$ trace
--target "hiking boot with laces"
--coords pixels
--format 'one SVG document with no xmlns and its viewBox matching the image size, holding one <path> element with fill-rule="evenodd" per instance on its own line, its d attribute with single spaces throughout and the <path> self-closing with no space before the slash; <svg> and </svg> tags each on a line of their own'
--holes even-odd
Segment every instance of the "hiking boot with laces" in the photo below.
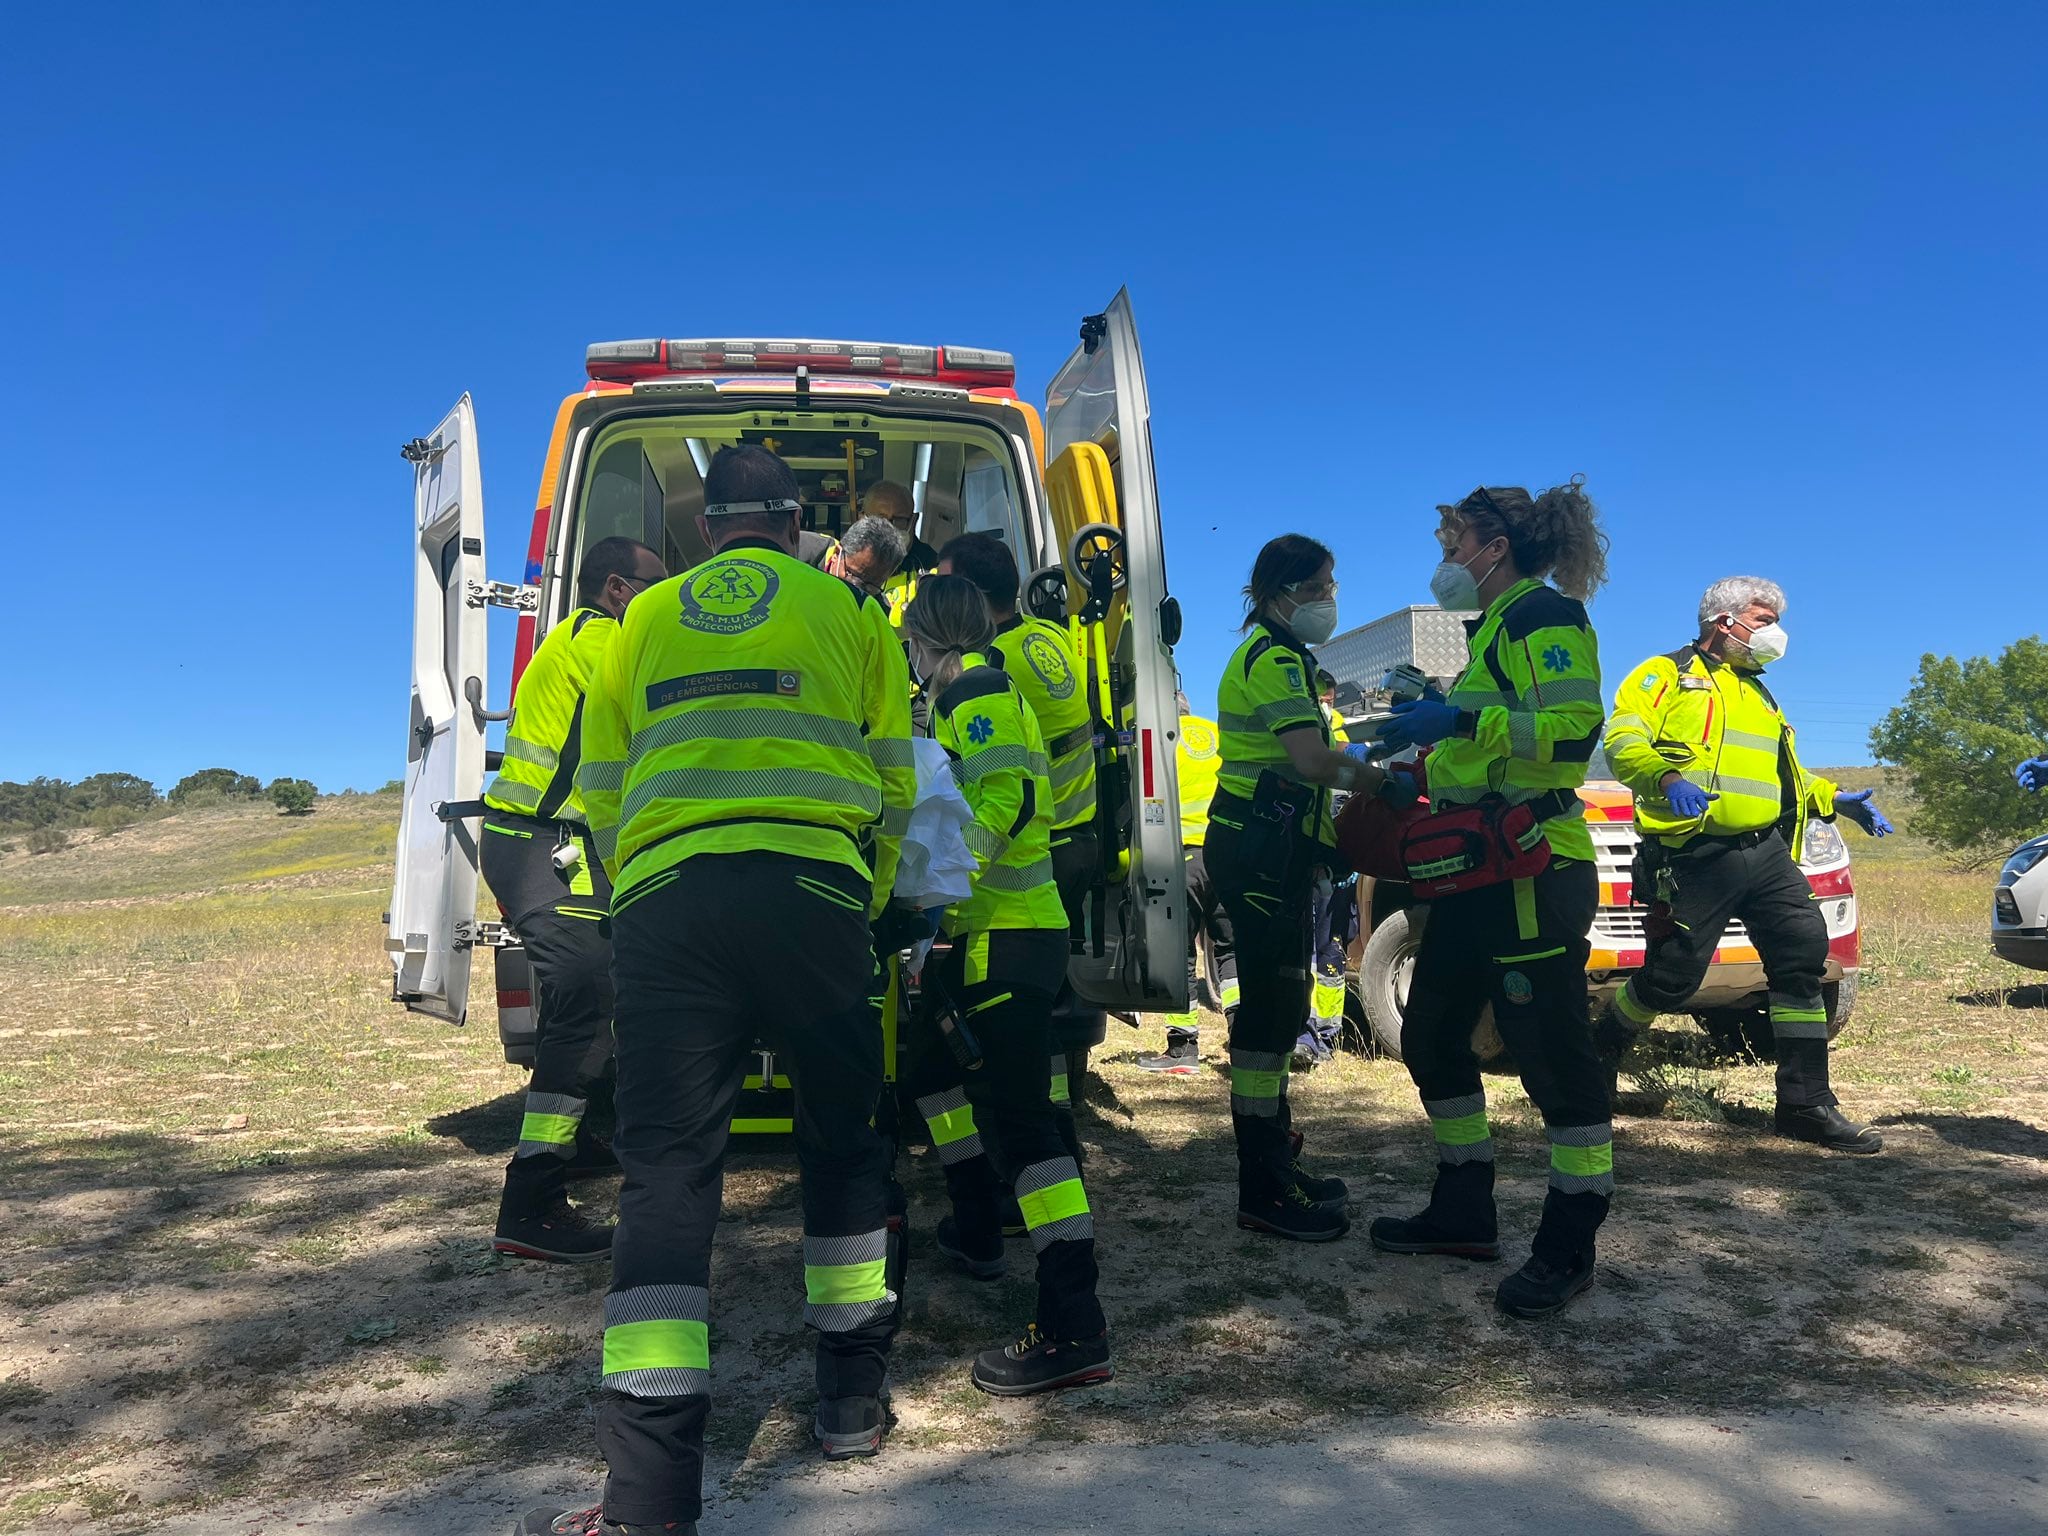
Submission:
<svg viewBox="0 0 2048 1536">
<path fill-rule="evenodd" d="M 1315 1201 L 1303 1187 L 1289 1180 L 1269 1194 L 1240 1188 L 1237 1227 L 1304 1242 L 1327 1242 L 1342 1238 L 1349 1231 L 1349 1221 L 1340 1204 L 1334 1206 Z"/>
<path fill-rule="evenodd" d="M 520 1217 L 501 1211 L 492 1244 L 496 1252 L 548 1262 L 572 1264 L 599 1262 L 610 1258 L 614 1228 L 608 1225 L 601 1226 L 593 1223 L 564 1198 L 559 1198 L 543 1212 Z"/>
<path fill-rule="evenodd" d="M 1333 1176 L 1317 1176 L 1308 1172 L 1301 1160 L 1304 1139 L 1301 1132 L 1290 1132 L 1290 1180 L 1317 1205 L 1341 1207 L 1348 1198 L 1348 1187 L 1343 1179 Z"/>
<path fill-rule="evenodd" d="M 1369 1238 L 1374 1248 L 1387 1253 L 1447 1256 L 1483 1262 L 1497 1261 L 1501 1256 L 1497 1237 L 1455 1233 L 1437 1224 L 1426 1210 L 1411 1217 L 1378 1217 L 1369 1226 Z"/>
<path fill-rule="evenodd" d="M 877 1397 L 854 1396 L 820 1399 L 814 1415 L 813 1437 L 820 1444 L 825 1461 L 834 1461 L 873 1456 L 879 1452 L 887 1426 L 891 1420 L 889 1392 L 886 1383 Z"/>
<path fill-rule="evenodd" d="M 638 1536 L 658 1532 L 666 1536 L 697 1536 L 697 1522 L 672 1523 L 660 1526 L 637 1524 L 631 1526 L 609 1522 L 603 1519 L 602 1506 L 579 1511 L 557 1511 L 542 1507 L 527 1511 L 513 1529 L 512 1536 Z"/>
<path fill-rule="evenodd" d="M 1531 1319 L 1544 1317 L 1557 1312 L 1594 1283 L 1594 1261 L 1591 1253 L 1578 1257 L 1569 1267 L 1559 1267 L 1533 1254 L 1518 1271 L 1502 1281 L 1496 1293 L 1496 1305 L 1503 1312 L 1518 1318 Z"/>
<path fill-rule="evenodd" d="M 1162 1075 L 1193 1075 L 1200 1071 L 1199 1030 L 1169 1026 L 1166 1033 L 1166 1048 L 1162 1054 L 1139 1057 L 1136 1064 L 1141 1070 Z"/>
<path fill-rule="evenodd" d="M 1068 1387 L 1098 1384 L 1113 1379 L 1114 1371 L 1107 1332 L 1088 1339 L 1060 1342 L 1049 1339 L 1032 1323 L 1021 1338 L 1005 1347 L 984 1351 L 977 1356 L 969 1374 L 974 1386 L 994 1396 L 1021 1396 Z"/>
<path fill-rule="evenodd" d="M 1003 1277 L 1007 1267 L 1002 1233 L 999 1229 L 991 1238 L 971 1238 L 964 1233 L 955 1217 L 950 1215 L 940 1219 L 936 1230 L 935 1245 L 940 1252 L 976 1280 L 994 1280 Z"/>
</svg>

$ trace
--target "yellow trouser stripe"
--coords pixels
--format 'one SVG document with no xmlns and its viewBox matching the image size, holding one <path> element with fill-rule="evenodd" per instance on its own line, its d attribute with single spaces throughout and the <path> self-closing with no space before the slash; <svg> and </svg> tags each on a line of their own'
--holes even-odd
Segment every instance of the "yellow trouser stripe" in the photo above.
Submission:
<svg viewBox="0 0 2048 1536">
<path fill-rule="evenodd" d="M 580 1117 L 567 1115 L 529 1112 L 523 1115 L 520 1138 L 522 1142 L 537 1142 L 566 1146 L 574 1141 Z"/>
<path fill-rule="evenodd" d="M 958 1108 L 927 1116 L 927 1122 L 935 1147 L 941 1147 L 961 1140 L 977 1133 L 971 1106 L 964 1105 Z"/>
<path fill-rule="evenodd" d="M 606 1327 L 603 1342 L 603 1372 L 606 1376 L 628 1371 L 672 1368 L 709 1370 L 708 1325 L 701 1321 L 658 1319 Z"/>
<path fill-rule="evenodd" d="M 1486 1114 L 1483 1110 L 1473 1114 L 1448 1118 L 1432 1118 L 1431 1123 L 1435 1140 L 1443 1144 L 1458 1146 L 1474 1145 L 1487 1140 L 1491 1134 Z"/>
<path fill-rule="evenodd" d="M 1068 1179 L 1018 1197 L 1027 1228 L 1036 1229 L 1073 1216 L 1089 1214 L 1089 1208 L 1082 1180 Z"/>
<path fill-rule="evenodd" d="M 807 1301 L 818 1305 L 844 1304 L 880 1300 L 886 1298 L 885 1259 L 842 1265 L 805 1265 Z"/>
<path fill-rule="evenodd" d="M 1584 1177 L 1590 1177 L 1613 1173 L 1613 1149 L 1611 1141 L 1594 1146 L 1578 1147 L 1551 1144 L 1551 1167 L 1559 1172 Z"/>
</svg>

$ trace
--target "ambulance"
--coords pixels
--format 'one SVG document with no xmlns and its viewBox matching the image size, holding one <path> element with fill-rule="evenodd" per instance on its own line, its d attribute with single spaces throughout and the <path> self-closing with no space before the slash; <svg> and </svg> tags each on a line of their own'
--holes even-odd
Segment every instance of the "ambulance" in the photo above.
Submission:
<svg viewBox="0 0 2048 1536">
<path fill-rule="evenodd" d="M 724 445 L 761 444 L 783 457 L 801 482 L 804 528 L 831 535 L 854 520 L 863 494 L 884 478 L 912 489 L 920 538 L 937 550 L 966 530 L 998 534 L 1016 554 L 1030 611 L 1068 625 L 1094 709 L 1102 850 L 1087 939 L 1069 966 L 1077 993 L 1103 1011 L 1175 1010 L 1186 1006 L 1186 913 L 1177 810 L 1174 646 L 1181 618 L 1167 585 L 1143 365 L 1128 295 L 1120 291 L 1104 310 L 1081 320 L 1079 341 L 1037 408 L 1020 397 L 1011 353 L 925 344 L 755 338 L 626 340 L 590 345 L 584 386 L 560 402 L 518 581 L 495 580 L 488 559 L 476 412 L 466 394 L 433 430 L 402 447 L 413 471 L 413 644 L 403 804 L 386 938 L 396 1003 L 451 1024 L 465 1023 L 478 953 L 494 953 L 501 1034 L 508 1059 L 531 1063 L 532 1007 L 523 954 L 503 923 L 478 914 L 478 820 L 449 810 L 477 800 L 496 761 L 486 731 L 510 712 L 493 687 L 486 637 L 492 608 L 517 614 L 510 697 L 537 642 L 571 613 L 580 557 L 600 539 L 621 534 L 649 544 L 677 574 L 709 557 L 694 528 L 710 458 Z M 787 1080 L 764 1058 L 741 1116 L 785 1125 Z"/>
</svg>

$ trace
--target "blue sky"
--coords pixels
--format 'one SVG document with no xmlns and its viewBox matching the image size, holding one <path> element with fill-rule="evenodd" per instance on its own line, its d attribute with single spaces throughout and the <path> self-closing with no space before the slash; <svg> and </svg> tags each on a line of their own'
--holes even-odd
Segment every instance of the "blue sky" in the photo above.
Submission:
<svg viewBox="0 0 2048 1536">
<path fill-rule="evenodd" d="M 1070 347 L 1077 320 L 1129 284 L 1148 360 L 1171 582 L 1190 618 L 1181 663 L 1201 696 L 1233 643 L 1238 588 L 1259 542 L 1288 526 L 1338 550 L 1346 627 L 1427 595 L 1435 504 L 1485 482 L 1545 485 L 1583 471 L 1611 530 L 1613 583 L 1593 607 L 1611 683 L 1641 656 L 1684 642 L 1705 581 L 1754 568 L 1789 586 L 1791 654 L 1773 674 L 1813 762 L 1863 761 L 1868 724 L 1902 693 L 1923 650 L 1978 654 L 2040 629 L 2048 524 L 2040 515 L 2048 227 L 2048 27 L 2038 6 L 1556 6 L 775 8 L 423 8 L 34 8 L 13 13 L 0 77 L 0 416 L 14 572 L 0 685 L 0 778 L 128 769 L 167 784 L 201 765 L 375 787 L 403 768 L 410 485 L 397 449 L 468 389 L 478 401 L 493 564 L 516 580 L 549 423 L 591 340 L 666 333 L 852 336 L 1013 348 L 1033 398 Z"/>
</svg>

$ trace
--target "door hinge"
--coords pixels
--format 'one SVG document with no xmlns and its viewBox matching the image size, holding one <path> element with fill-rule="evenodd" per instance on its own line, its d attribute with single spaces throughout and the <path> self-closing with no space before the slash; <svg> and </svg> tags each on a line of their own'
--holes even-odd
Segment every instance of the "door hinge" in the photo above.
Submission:
<svg viewBox="0 0 2048 1536">
<path fill-rule="evenodd" d="M 440 439 L 415 438 L 401 446 L 401 454 L 406 460 L 415 464 L 436 463 L 447 451 L 447 445 Z"/>
<path fill-rule="evenodd" d="M 509 929 L 503 923 L 483 921 L 459 921 L 454 926 L 454 948 L 460 950 L 474 947 L 493 948 L 506 947 L 514 941 Z"/>
<path fill-rule="evenodd" d="M 540 594 L 538 587 L 492 581 L 480 582 L 466 582 L 466 602 L 469 607 L 497 606 L 528 615 L 537 613 Z"/>
</svg>

